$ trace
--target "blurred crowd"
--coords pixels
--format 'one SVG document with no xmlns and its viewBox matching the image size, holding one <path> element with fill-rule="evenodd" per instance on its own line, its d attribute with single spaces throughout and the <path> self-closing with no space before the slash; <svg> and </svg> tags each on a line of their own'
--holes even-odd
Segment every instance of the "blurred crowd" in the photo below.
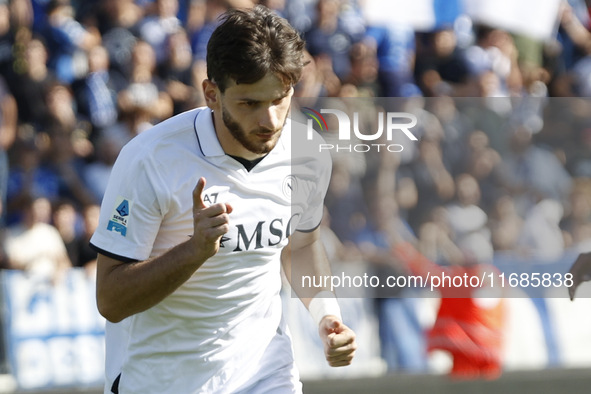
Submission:
<svg viewBox="0 0 591 394">
<path fill-rule="evenodd" d="M 259 0 L 289 20 L 306 38 L 309 62 L 294 94 L 315 106 L 325 97 L 349 99 L 380 97 L 404 97 L 404 110 L 417 115 L 419 142 L 405 147 L 401 154 L 335 154 L 325 225 L 336 259 L 363 259 L 381 273 L 400 272 L 407 269 L 393 259 L 392 245 L 401 241 L 411 242 L 428 260 L 445 265 L 469 261 L 492 262 L 495 253 L 512 252 L 542 260 L 557 258 L 567 248 L 591 244 L 591 103 L 583 98 L 591 94 L 591 1 L 564 0 L 556 12 L 556 33 L 551 39 L 542 41 L 475 21 L 460 12 L 452 18 L 438 22 L 430 31 L 418 31 L 409 25 L 373 23 L 364 16 L 364 1 L 351 0 Z M 205 76 L 205 47 L 220 14 L 230 7 L 251 6 L 254 0 L 0 0 L 0 207 L 2 226 L 1 267 L 22 269 L 58 280 L 63 269 L 73 266 L 93 269 L 96 256 L 87 243 L 97 224 L 99 206 L 111 168 L 122 146 L 137 134 L 168 117 L 205 104 L 200 85 Z M 424 359 L 388 360 L 392 368 L 424 369 Z M 383 334 L 384 346 L 403 347 L 413 341 L 408 331 L 404 340 Z M 368 130 L 376 130 L 370 119 L 363 125 Z M 407 307 L 378 306 L 386 311 Z M 449 1 L 461 9 L 460 1 Z"/>
</svg>

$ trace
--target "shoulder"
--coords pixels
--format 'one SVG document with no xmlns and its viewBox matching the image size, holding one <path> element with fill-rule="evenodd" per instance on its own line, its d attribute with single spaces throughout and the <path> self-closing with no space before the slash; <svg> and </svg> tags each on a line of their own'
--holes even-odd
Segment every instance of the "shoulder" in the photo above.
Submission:
<svg viewBox="0 0 591 394">
<path fill-rule="evenodd" d="M 168 153 L 172 150 L 184 147 L 189 149 L 191 144 L 196 144 L 195 131 L 195 120 L 197 116 L 201 111 L 206 110 L 205 108 L 197 108 L 174 116 L 157 124 L 136 136 L 123 147 L 120 156 L 128 156 L 134 160 L 149 159 L 153 159 Z"/>
</svg>

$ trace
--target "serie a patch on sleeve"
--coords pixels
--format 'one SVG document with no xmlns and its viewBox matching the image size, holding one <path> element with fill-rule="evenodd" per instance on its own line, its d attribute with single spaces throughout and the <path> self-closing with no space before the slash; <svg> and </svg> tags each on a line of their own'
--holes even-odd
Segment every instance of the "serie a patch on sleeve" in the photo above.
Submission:
<svg viewBox="0 0 591 394">
<path fill-rule="evenodd" d="M 129 218 L 129 216 L 133 203 L 132 201 L 123 197 L 118 196 L 116 200 L 112 214 L 107 226 L 107 230 L 117 232 L 121 234 L 122 236 L 126 236 Z"/>
</svg>

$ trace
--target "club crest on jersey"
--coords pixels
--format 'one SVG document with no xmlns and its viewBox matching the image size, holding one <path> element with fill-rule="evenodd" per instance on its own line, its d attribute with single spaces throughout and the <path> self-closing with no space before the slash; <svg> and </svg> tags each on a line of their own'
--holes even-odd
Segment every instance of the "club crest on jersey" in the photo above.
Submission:
<svg viewBox="0 0 591 394">
<path fill-rule="evenodd" d="M 107 226 L 107 230 L 116 232 L 122 235 L 122 236 L 126 236 L 129 217 L 133 202 L 130 200 L 120 196 L 118 196 L 115 203 L 113 212 Z"/>
<path fill-rule="evenodd" d="M 297 185 L 296 179 L 293 175 L 289 175 L 283 180 L 282 189 L 283 193 L 287 198 L 291 198 L 293 194 L 295 194 L 296 189 Z"/>
</svg>

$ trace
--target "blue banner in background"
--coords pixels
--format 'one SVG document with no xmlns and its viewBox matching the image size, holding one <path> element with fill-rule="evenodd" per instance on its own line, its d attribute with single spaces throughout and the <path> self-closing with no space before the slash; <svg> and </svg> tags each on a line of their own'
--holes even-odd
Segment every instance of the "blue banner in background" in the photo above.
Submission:
<svg viewBox="0 0 591 394">
<path fill-rule="evenodd" d="M 83 269 L 72 269 L 56 284 L 50 283 L 47 279 L 31 276 L 19 271 L 3 271 L 0 278 L 4 294 L 4 334 L 10 371 L 14 376 L 20 389 L 52 389 L 62 387 L 101 387 L 104 380 L 104 320 L 97 311 L 95 297 L 95 279 L 88 277 Z"/>
</svg>

